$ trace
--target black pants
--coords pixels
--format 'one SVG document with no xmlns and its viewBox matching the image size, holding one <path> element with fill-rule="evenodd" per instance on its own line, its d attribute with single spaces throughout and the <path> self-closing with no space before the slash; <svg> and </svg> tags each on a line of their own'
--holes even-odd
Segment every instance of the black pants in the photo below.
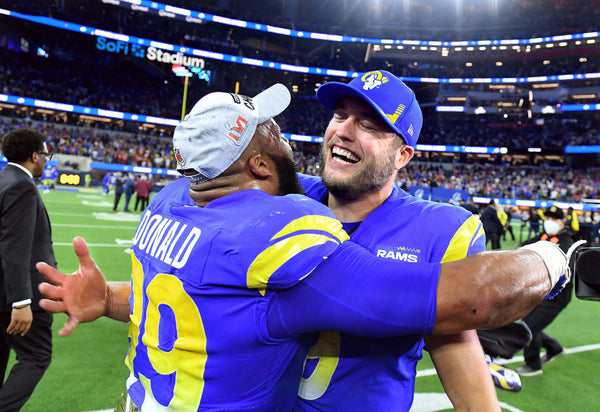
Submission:
<svg viewBox="0 0 600 412">
<path fill-rule="evenodd" d="M 7 334 L 6 330 L 10 322 L 11 312 L 0 312 L 0 371 L 2 379 L 0 383 L 0 411 L 19 411 L 29 398 L 51 362 L 52 346 L 52 314 L 44 311 L 34 311 L 32 326 L 25 336 Z M 17 362 L 13 366 L 6 380 L 4 382 L 10 349 L 15 350 Z"/>
<path fill-rule="evenodd" d="M 546 349 L 547 353 L 554 354 L 561 352 L 563 348 L 561 344 L 555 339 L 544 333 L 543 331 L 558 315 L 562 311 L 566 305 L 561 303 L 557 303 L 550 300 L 544 300 L 535 309 L 522 319 L 529 327 L 532 333 L 532 341 L 524 350 L 524 358 L 526 363 L 533 369 L 538 369 L 542 367 L 540 356 L 540 351 L 542 347 Z"/>
<path fill-rule="evenodd" d="M 515 237 L 512 226 L 510 225 L 508 225 L 503 235 L 503 240 L 506 240 L 506 233 L 510 233 L 511 236 L 513 241 L 515 240 Z"/>
<path fill-rule="evenodd" d="M 500 249 L 500 235 L 497 231 L 494 231 L 490 232 L 485 232 L 486 240 L 486 245 L 488 241 L 491 241 L 491 248 L 494 249 Z"/>
<path fill-rule="evenodd" d="M 113 211 L 117 211 L 117 208 L 120 200 L 123 193 L 123 192 L 120 193 L 116 192 L 115 195 L 115 197 Z"/>
<path fill-rule="evenodd" d="M 136 200 L 134 210 L 137 211 L 139 203 L 141 202 L 141 211 L 145 210 L 146 206 L 147 207 L 149 199 L 148 197 L 144 197 L 136 196 Z"/>
</svg>

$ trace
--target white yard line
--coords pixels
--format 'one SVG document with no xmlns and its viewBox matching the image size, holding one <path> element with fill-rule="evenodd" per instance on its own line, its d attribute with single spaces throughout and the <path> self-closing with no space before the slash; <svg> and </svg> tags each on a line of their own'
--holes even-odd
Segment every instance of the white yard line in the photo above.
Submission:
<svg viewBox="0 0 600 412">
<path fill-rule="evenodd" d="M 592 344 L 571 348 L 565 348 L 566 354 L 571 354 L 584 352 L 594 350 L 600 349 L 600 344 Z M 429 369 L 417 371 L 417 377 L 422 377 L 436 375 L 436 371 L 433 367 L 433 369 Z M 519 356 L 506 360 L 500 359 L 500 363 L 508 364 L 520 362 L 523 362 L 524 360 L 523 356 Z"/>
</svg>

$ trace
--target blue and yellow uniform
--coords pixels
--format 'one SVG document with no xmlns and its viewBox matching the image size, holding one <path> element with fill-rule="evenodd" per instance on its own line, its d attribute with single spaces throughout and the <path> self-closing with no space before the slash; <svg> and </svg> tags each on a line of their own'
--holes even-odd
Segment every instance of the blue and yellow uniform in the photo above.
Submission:
<svg viewBox="0 0 600 412">
<path fill-rule="evenodd" d="M 259 190 L 240 191 L 215 200 L 204 207 L 195 206 L 189 196 L 189 182 L 183 178 L 168 185 L 157 194 L 141 218 L 132 247 L 132 278 L 130 347 L 126 362 L 131 372 L 127 390 L 137 406 L 157 410 L 167 407 L 173 410 L 189 411 L 213 409 L 290 411 L 295 401 L 304 359 L 310 346 L 311 331 L 331 329 L 377 336 L 393 336 L 431 331 L 435 321 L 435 302 L 439 265 L 421 265 L 416 272 L 409 265 L 385 264 L 373 269 L 371 255 L 351 242 L 339 223 L 325 206 L 299 195 L 273 196 Z M 405 291 L 407 279 L 414 279 L 415 287 L 428 297 L 404 307 L 413 295 Z M 386 296 L 359 296 L 367 287 Z M 340 291 L 339 283 L 346 278 L 350 286 Z M 340 267 L 352 267 L 347 271 L 335 270 Z"/>
<path fill-rule="evenodd" d="M 51 187 L 58 177 L 58 172 L 55 166 L 46 166 L 43 171 L 42 180 L 42 184 L 49 189 L 51 188 Z"/>
<path fill-rule="evenodd" d="M 412 403 L 417 362 L 422 358 L 423 340 L 421 334 L 385 339 L 371 339 L 330 332 L 321 332 L 319 338 L 307 357 L 295 410 L 346 411 L 408 411 Z M 441 262 L 454 261 L 475 253 L 485 250 L 485 237 L 479 218 L 464 209 L 452 205 L 421 200 L 395 188 L 389 198 L 363 221 L 347 228 L 351 239 L 368 250 L 380 260 L 404 261 L 416 266 L 424 262 Z M 309 197 L 319 201 L 326 200 L 327 191 L 319 178 L 300 175 L 301 181 Z M 414 291 L 414 299 L 418 300 L 418 291 Z"/>
</svg>

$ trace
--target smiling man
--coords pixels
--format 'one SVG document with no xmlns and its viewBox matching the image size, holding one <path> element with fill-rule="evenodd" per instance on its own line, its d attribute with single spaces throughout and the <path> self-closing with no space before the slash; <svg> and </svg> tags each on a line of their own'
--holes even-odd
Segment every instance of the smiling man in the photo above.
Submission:
<svg viewBox="0 0 600 412">
<path fill-rule="evenodd" d="M 396 175 L 412 158 L 423 120 L 414 92 L 393 74 L 383 70 L 365 73 L 348 83 L 327 82 L 316 91 L 318 100 L 334 113 L 325 133 L 321 156 L 322 178 L 300 176 L 307 195 L 328 205 L 353 240 L 382 260 L 399 260 L 414 264 L 429 262 L 451 262 L 485 250 L 485 238 L 479 218 L 461 207 L 418 199 L 395 187 Z M 497 398 L 475 330 L 453 335 L 425 336 L 414 335 L 390 339 L 370 339 L 323 331 L 308 356 L 300 389 L 297 410 L 333 410 L 358 411 L 371 410 L 406 411 L 412 404 L 417 363 L 424 347 L 429 351 L 443 385 L 456 410 L 499 410 Z"/>
</svg>

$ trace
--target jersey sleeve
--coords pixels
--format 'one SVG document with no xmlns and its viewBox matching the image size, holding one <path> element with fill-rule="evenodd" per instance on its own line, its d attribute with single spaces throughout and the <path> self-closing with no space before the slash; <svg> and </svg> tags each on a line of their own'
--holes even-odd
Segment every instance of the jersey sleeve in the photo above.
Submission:
<svg viewBox="0 0 600 412">
<path fill-rule="evenodd" d="M 451 238 L 447 248 L 441 261 L 444 262 L 449 262 L 459 260 L 476 253 L 486 250 L 485 239 L 485 232 L 478 216 L 470 214 L 468 218 L 462 222 Z"/>
<path fill-rule="evenodd" d="M 386 337 L 430 333 L 434 326 L 436 315 L 436 293 L 440 267 L 440 263 L 427 263 L 413 264 L 402 262 L 377 260 L 370 252 L 352 242 L 346 242 L 299 284 L 287 290 L 278 292 L 270 301 L 267 313 L 267 332 L 272 339 L 279 339 L 291 335 L 323 330 L 328 330 L 370 337 Z"/>
<path fill-rule="evenodd" d="M 341 245 L 345 241 L 349 239 L 341 224 L 330 212 L 325 206 L 304 197 L 289 196 L 283 201 L 275 200 L 286 207 L 280 205 L 273 209 L 279 211 L 277 215 L 272 214 L 256 225 L 269 228 L 273 235 L 266 242 L 249 266 L 247 272 L 247 288 L 263 290 L 267 289 L 276 290 L 288 288 L 300 282 Z"/>
</svg>

